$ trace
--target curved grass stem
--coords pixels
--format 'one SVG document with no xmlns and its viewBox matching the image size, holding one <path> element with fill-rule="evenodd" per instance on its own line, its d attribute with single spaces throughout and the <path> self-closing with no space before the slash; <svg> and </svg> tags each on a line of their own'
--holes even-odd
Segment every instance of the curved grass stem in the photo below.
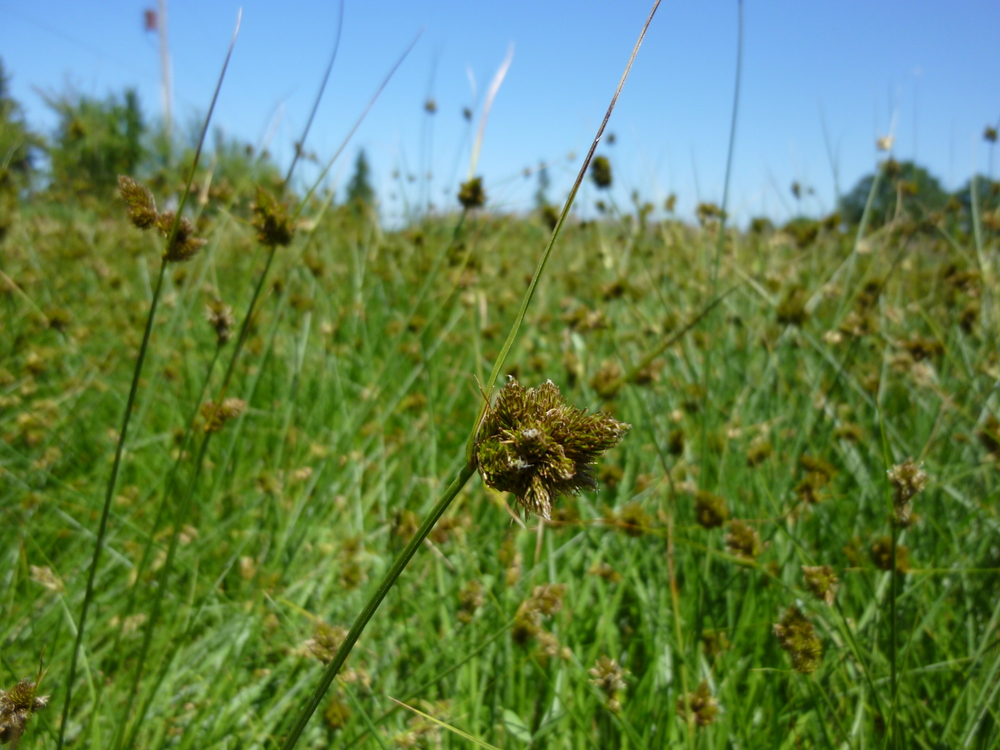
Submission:
<svg viewBox="0 0 1000 750">
<path fill-rule="evenodd" d="M 320 681 L 282 746 L 282 750 L 291 750 L 295 745 L 357 641 L 363 631 L 402 572 L 426 537 L 476 470 L 472 463 L 466 463 L 429 514 L 425 518 L 416 533 L 396 559 L 378 587 L 358 616 L 333 658 L 324 671 Z"/>
<path fill-rule="evenodd" d="M 153 324 L 159 299 L 161 294 L 167 266 L 166 260 L 162 260 L 133 375 L 117 445 L 113 464 L 107 487 L 92 558 L 78 626 L 70 663 L 57 743 L 57 750 L 63 747 L 79 653 L 84 637 L 88 612 L 93 599 L 94 583 L 102 549 L 106 535 L 111 503 L 115 488 L 142 369 L 149 346 Z"/>
</svg>

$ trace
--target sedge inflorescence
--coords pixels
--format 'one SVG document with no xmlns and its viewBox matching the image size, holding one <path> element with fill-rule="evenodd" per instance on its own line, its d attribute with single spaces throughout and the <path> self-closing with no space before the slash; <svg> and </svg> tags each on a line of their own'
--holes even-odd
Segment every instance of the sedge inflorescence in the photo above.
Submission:
<svg viewBox="0 0 1000 750">
<path fill-rule="evenodd" d="M 521 509 L 551 520 L 553 501 L 560 496 L 597 488 L 597 483 L 592 468 L 599 456 L 617 444 L 631 427 L 602 412 L 590 414 L 565 402 L 557 386 L 550 381 L 536 388 L 525 388 L 512 376 L 499 394 L 494 405 L 488 409 L 478 435 L 475 453 L 477 466 L 485 484 L 498 490 L 513 493 Z"/>
</svg>

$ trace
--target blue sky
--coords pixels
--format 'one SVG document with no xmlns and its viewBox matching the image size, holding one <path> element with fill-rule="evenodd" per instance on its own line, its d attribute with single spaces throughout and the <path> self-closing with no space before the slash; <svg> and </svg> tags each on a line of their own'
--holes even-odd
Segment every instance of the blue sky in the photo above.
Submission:
<svg viewBox="0 0 1000 750">
<path fill-rule="evenodd" d="M 422 28 L 423 34 L 331 172 L 340 186 L 347 182 L 358 147 L 366 148 L 384 216 L 398 217 L 405 202 L 454 206 L 457 183 L 468 174 L 471 139 L 462 109 L 481 101 L 494 73 L 513 43 L 513 61 L 490 114 L 478 167 L 492 205 L 503 210 L 529 210 L 538 183 L 522 171 L 548 162 L 552 200 L 564 197 L 605 110 L 652 2 L 595 0 L 346 2 L 340 53 L 306 147 L 324 159 L 332 155 L 398 56 Z M 1000 118 L 1000 3 L 903 1 L 783 2 L 748 0 L 744 6 L 744 63 L 730 201 L 736 219 L 764 214 L 783 221 L 799 211 L 817 216 L 834 208 L 835 173 L 844 192 L 876 163 L 875 139 L 894 130 L 896 159 L 916 158 L 952 189 L 989 166 L 989 149 L 981 133 Z M 690 217 L 698 201 L 721 202 L 734 88 L 737 44 L 737 3 L 714 1 L 661 4 L 609 126 L 616 142 L 598 148 L 613 161 L 616 202 L 627 206 L 632 189 L 658 206 L 675 191 L 680 215 Z M 0 0 L 0 53 L 31 124 L 49 130 L 55 121 L 38 92 L 61 93 L 69 87 L 99 98 L 135 86 L 150 119 L 161 116 L 157 38 L 143 30 L 142 15 L 156 0 Z M 337 2 L 249 0 L 243 4 L 242 26 L 213 122 L 233 136 L 268 147 L 281 164 L 288 164 L 335 41 Z M 240 5 L 211 0 L 174 0 L 168 4 L 176 119 L 182 128 L 207 108 Z M 577 199 L 580 212 L 592 214 L 597 192 L 590 187 Z M 798 205 L 788 189 L 794 180 L 815 190 Z M 438 104 L 432 117 L 422 107 L 429 96 Z"/>
</svg>

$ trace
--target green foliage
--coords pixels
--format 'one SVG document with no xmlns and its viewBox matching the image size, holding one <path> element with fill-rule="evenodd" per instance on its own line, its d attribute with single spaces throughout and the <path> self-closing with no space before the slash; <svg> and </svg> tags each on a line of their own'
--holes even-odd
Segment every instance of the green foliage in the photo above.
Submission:
<svg viewBox="0 0 1000 750">
<path fill-rule="evenodd" d="M 41 137 L 32 131 L 25 122 L 21 105 L 10 96 L 9 84 L 10 78 L 7 74 L 2 59 L 0 59 L 0 190 L 11 190 L 29 185 L 35 169 L 35 161 L 43 144 Z"/>
<path fill-rule="evenodd" d="M 35 173 L 35 159 L 44 143 L 25 123 L 21 105 L 9 95 L 9 77 L 0 58 L 0 241 L 7 234 L 18 211 L 18 199 L 24 190 L 31 187 Z"/>
<path fill-rule="evenodd" d="M 353 207 L 374 206 L 375 198 L 375 193 L 371 183 L 370 169 L 364 149 L 360 149 L 356 158 L 354 172 L 347 186 L 347 203 Z"/>
<path fill-rule="evenodd" d="M 915 236 L 902 263 L 887 231 L 846 270 L 843 237 L 823 227 L 804 249 L 771 233 L 729 233 L 719 286 L 736 288 L 704 323 L 662 352 L 651 376 L 628 381 L 625 373 L 703 307 L 719 229 L 620 219 L 582 227 L 571 221 L 509 363 L 525 387 L 497 399 L 481 443 L 484 468 L 516 485 L 519 467 L 552 480 L 570 474 L 560 420 L 576 413 L 553 399 L 526 422 L 522 414 L 556 382 L 567 403 L 635 426 L 593 469 L 601 487 L 558 499 L 545 525 L 514 526 L 503 506 L 518 502 L 473 477 L 438 524 L 352 652 L 330 701 L 344 700 L 308 726 L 302 745 L 369 748 L 396 746 L 436 746 L 436 732 L 390 702 L 391 695 L 498 747 L 582 748 L 686 747 L 881 746 L 891 710 L 918 747 L 996 746 L 997 726 L 987 722 L 1000 661 L 996 644 L 998 420 L 986 414 L 998 364 L 988 316 L 993 298 L 969 238 Z M 303 686 L 314 684 L 343 631 L 458 466 L 490 371 L 546 233 L 533 219 L 477 215 L 475 232 L 428 220 L 417 230 L 378 232 L 349 212 L 320 214 L 308 204 L 288 247 L 278 251 L 225 398 L 214 391 L 234 341 L 219 354 L 220 312 L 230 303 L 240 320 L 262 265 L 254 227 L 219 210 L 198 227 L 212 241 L 185 264 L 170 267 L 111 512 L 106 561 L 98 567 L 92 628 L 68 723 L 69 747 L 113 747 L 156 590 L 165 594 L 137 703 L 151 706 L 132 746 L 161 750 L 181 746 L 251 746 L 288 733 Z M 33 673 L 45 648 L 43 694 L 63 695 L 71 642 L 65 605 L 82 597 L 100 499 L 128 384 L 127 362 L 138 347 L 160 246 L 135 229 L 165 196 L 127 184 L 111 220 L 42 207 L 21 220 L 24 241 L 4 246 L 3 269 L 22 293 L 0 286 L 0 515 L 0 641 L 9 671 L 0 690 Z M 207 398 L 231 413 L 201 462 L 183 434 Z M 927 485 L 901 508 L 894 487 L 924 485 L 886 463 L 919 455 Z M 27 721 L 23 746 L 46 746 L 60 719 L 49 710 Z M 592 380 L 610 361 L 621 366 L 617 399 L 607 404 Z M 196 464 L 205 473 L 188 518 L 179 521 L 176 502 Z M 175 528 L 179 535 L 169 587 L 153 585 Z M 891 700 L 891 646 L 897 647 L 898 700 Z M 699 368 L 710 351 L 715 363 L 706 389 Z M 280 215 L 277 198 L 262 197 L 259 208 Z M 95 673 L 103 676 L 95 701 L 85 686 Z M 995 257 L 996 236 L 984 233 L 985 257 Z M 894 565 L 889 534 L 903 534 Z M 561 584 L 561 608 L 544 604 Z"/>
<path fill-rule="evenodd" d="M 112 95 L 102 101 L 73 91 L 57 97 L 47 97 L 46 101 L 58 116 L 58 123 L 49 149 L 53 193 L 80 196 L 89 196 L 101 199 L 109 197 L 116 188 L 119 175 L 135 176 L 147 152 L 143 140 L 146 128 L 137 93 L 130 88 L 120 97 Z"/>
<path fill-rule="evenodd" d="M 944 209 L 949 197 L 936 178 L 924 168 L 911 161 L 898 162 L 890 160 L 881 167 L 885 170 L 872 203 L 871 226 L 878 227 L 892 220 L 898 213 L 913 219 L 921 219 L 931 212 Z M 849 224 L 859 224 L 876 176 L 870 174 L 860 179 L 853 189 L 841 199 L 841 214 Z"/>
</svg>

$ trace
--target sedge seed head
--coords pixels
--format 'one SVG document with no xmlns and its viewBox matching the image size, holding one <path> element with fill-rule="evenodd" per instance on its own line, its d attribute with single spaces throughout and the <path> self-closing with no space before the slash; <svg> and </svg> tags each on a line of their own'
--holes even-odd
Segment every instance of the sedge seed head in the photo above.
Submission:
<svg viewBox="0 0 1000 750">
<path fill-rule="evenodd" d="M 458 199 L 460 203 L 464 208 L 469 210 L 479 208 L 485 205 L 486 200 L 486 196 L 481 177 L 475 177 L 461 184 Z"/>
<path fill-rule="evenodd" d="M 17 748 L 28 721 L 35 712 L 45 709 L 48 705 L 49 696 L 37 696 L 37 682 L 24 678 L 8 691 L 0 689 L 0 745 L 10 743 L 11 748 Z"/>
<path fill-rule="evenodd" d="M 828 605 L 832 605 L 835 599 L 837 590 L 839 586 L 839 580 L 832 568 L 828 565 L 818 566 L 803 566 L 802 567 L 806 586 L 816 598 L 823 601 Z"/>
<path fill-rule="evenodd" d="M 205 421 L 204 432 L 220 432 L 227 422 L 237 418 L 245 411 L 246 402 L 237 398 L 226 398 L 217 408 L 213 401 L 207 401 L 200 408 L 200 412 Z"/>
<path fill-rule="evenodd" d="M 602 656 L 597 659 L 594 667 L 589 670 L 590 682 L 603 692 L 607 698 L 609 709 L 616 712 L 622 708 L 617 694 L 626 688 L 626 679 L 629 673 L 619 665 L 617 661 L 606 656 Z"/>
<path fill-rule="evenodd" d="M 606 189 L 610 187 L 612 183 L 612 174 L 610 162 L 606 156 L 599 155 L 594 157 L 590 167 L 590 174 L 593 181 L 598 189 Z"/>
<path fill-rule="evenodd" d="M 158 215 L 153 197 L 150 191 L 145 187 L 131 178 L 120 174 L 118 181 L 119 194 L 126 203 L 126 210 L 128 217 L 134 226 L 141 230 L 146 230 L 156 225 Z"/>
<path fill-rule="evenodd" d="M 718 701 L 712 694 L 707 680 L 703 680 L 696 690 L 677 698 L 677 714 L 685 719 L 689 714 L 698 726 L 707 726 L 714 722 L 720 712 Z"/>
<path fill-rule="evenodd" d="M 500 491 L 512 492 L 523 510 L 551 520 L 553 501 L 559 497 L 598 487 L 592 470 L 599 456 L 614 446 L 626 435 L 631 426 L 600 412 L 591 414 L 566 403 L 556 386 L 550 380 L 537 388 L 524 388 L 513 377 L 499 393 L 494 405 L 488 409 L 477 438 L 475 454 L 478 469 L 485 484 Z"/>
<path fill-rule="evenodd" d="M 251 207 L 253 215 L 251 224 L 257 231 L 257 238 L 260 243 L 269 247 L 287 246 L 291 241 L 293 232 L 287 204 L 278 201 L 269 191 L 258 185 L 256 191 L 255 200 Z"/>
<path fill-rule="evenodd" d="M 705 530 L 722 526 L 728 518 L 729 512 L 725 498 L 703 490 L 698 490 L 695 495 L 695 513 L 698 522 Z"/>
<path fill-rule="evenodd" d="M 779 622 L 773 626 L 773 630 L 783 649 L 787 651 L 792 659 L 793 667 L 798 673 L 807 674 L 814 673 L 822 661 L 822 644 L 816 634 L 814 627 L 797 606 L 791 606 L 785 612 Z"/>
<path fill-rule="evenodd" d="M 209 323 L 216 331 L 218 347 L 221 347 L 230 340 L 232 329 L 235 325 L 235 321 L 231 306 L 224 304 L 221 300 L 215 299 L 207 304 L 207 309 L 206 316 Z"/>
<path fill-rule="evenodd" d="M 894 489 L 893 504 L 893 515 L 895 523 L 904 526 L 909 524 L 912 519 L 912 498 L 925 488 L 928 480 L 928 475 L 911 458 L 907 458 L 904 462 L 893 467 L 887 472 L 890 483 Z"/>
<path fill-rule="evenodd" d="M 183 262 L 191 259 L 201 247 L 206 244 L 206 240 L 194 236 L 195 229 L 192 223 L 186 218 L 182 217 L 177 224 L 177 228 L 172 240 L 168 241 L 168 245 L 164 252 L 163 257 L 166 262 Z M 156 225 L 161 234 L 169 239 L 176 219 L 176 214 L 172 211 L 164 211 L 157 216 Z"/>
<path fill-rule="evenodd" d="M 731 554 L 744 560 L 753 561 L 764 549 L 758 531 L 752 526 L 740 520 L 734 520 L 730 522 L 729 531 L 725 536 L 726 545 Z"/>
</svg>

